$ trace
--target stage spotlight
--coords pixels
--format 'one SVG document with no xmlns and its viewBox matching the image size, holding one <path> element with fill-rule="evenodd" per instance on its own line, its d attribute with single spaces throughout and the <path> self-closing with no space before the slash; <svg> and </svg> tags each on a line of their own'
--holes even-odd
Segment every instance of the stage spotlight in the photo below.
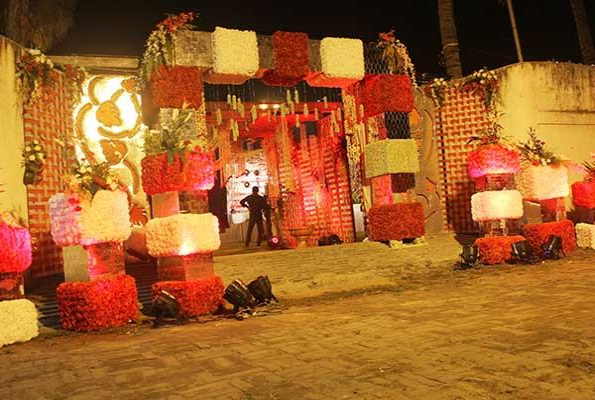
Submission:
<svg viewBox="0 0 595 400">
<path fill-rule="evenodd" d="M 550 235 L 546 243 L 542 245 L 545 260 L 546 259 L 559 259 L 561 254 L 564 255 L 562 245 L 562 237 L 554 235 Z"/>
<path fill-rule="evenodd" d="M 457 269 L 461 269 L 462 270 L 471 268 L 475 268 L 477 262 L 479 258 L 479 248 L 474 244 L 472 245 L 464 245 L 460 254 L 460 261 Z"/>
<path fill-rule="evenodd" d="M 155 317 L 153 327 L 157 327 L 164 324 L 164 318 L 174 318 L 179 325 L 184 321 L 184 316 L 182 315 L 180 305 L 176 298 L 165 290 L 159 291 L 152 304 L 152 311 Z"/>
<path fill-rule="evenodd" d="M 268 241 L 268 245 L 269 249 L 274 250 L 276 250 L 280 248 L 281 246 L 281 242 L 279 237 L 277 236 L 272 236 Z"/>
<path fill-rule="evenodd" d="M 257 304 L 268 303 L 272 300 L 279 302 L 272 292 L 272 286 L 268 277 L 269 276 L 260 276 L 248 284 L 248 288 L 255 299 Z"/>
<path fill-rule="evenodd" d="M 525 240 L 511 244 L 513 260 L 526 264 L 532 263 L 534 260 L 529 243 L 527 240 Z"/>
<path fill-rule="evenodd" d="M 239 279 L 237 279 L 229 285 L 225 290 L 223 297 L 227 301 L 234 306 L 234 313 L 238 312 L 239 308 L 250 309 L 255 306 L 255 300 L 252 294 L 244 282 Z"/>
</svg>

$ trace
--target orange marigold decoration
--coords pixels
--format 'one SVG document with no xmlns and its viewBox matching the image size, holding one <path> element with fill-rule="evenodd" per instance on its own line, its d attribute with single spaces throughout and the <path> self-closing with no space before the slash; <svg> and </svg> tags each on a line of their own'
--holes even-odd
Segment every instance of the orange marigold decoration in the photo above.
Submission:
<svg viewBox="0 0 595 400">
<path fill-rule="evenodd" d="M 156 73 L 152 74 L 150 82 L 150 89 L 151 103 L 157 107 L 164 108 L 184 108 L 185 103 L 187 108 L 199 109 L 202 103 L 202 97 L 203 87 L 201 73 L 199 69 L 194 67 L 176 66 L 168 67 L 164 65 L 160 65 Z"/>
<path fill-rule="evenodd" d="M 363 105 L 366 118 L 371 117 L 386 112 L 397 112 L 410 113 L 413 109 L 413 92 L 411 79 L 406 75 L 383 74 L 379 75 L 367 75 L 360 84 L 361 102 Z"/>
<path fill-rule="evenodd" d="M 56 290 L 61 325 L 63 329 L 75 331 L 92 331 L 123 326 L 139 318 L 139 309 L 137 299 L 137 291 L 134 278 L 127 275 L 120 275 L 114 278 L 97 280 L 90 282 L 67 282 L 60 285 Z"/>
<path fill-rule="evenodd" d="M 305 78 L 309 72 L 309 60 L 308 37 L 307 33 L 289 32 L 277 31 L 272 36 L 272 40 L 274 48 L 275 68 L 264 73 L 262 80 L 266 85 L 288 87 L 295 86 Z"/>
<path fill-rule="evenodd" d="M 384 241 L 410 239 L 423 237 L 425 233 L 425 219 L 422 203 L 413 202 L 415 203 L 401 203 L 386 205 L 380 205 L 372 206 L 369 212 L 370 235 L 374 241 Z"/>
<path fill-rule="evenodd" d="M 499 236 L 478 238 L 475 242 L 479 249 L 481 262 L 489 265 L 506 263 L 508 261 L 512 259 L 512 244 L 526 240 L 523 236 L 517 235 L 515 236 Z"/>
<path fill-rule="evenodd" d="M 146 194 L 151 195 L 172 191 L 187 191 L 210 190 L 214 185 L 213 156 L 211 152 L 189 151 L 186 154 L 186 161 L 182 160 L 179 154 L 174 155 L 172 163 L 168 163 L 168 158 L 167 153 L 163 153 L 155 155 L 147 156 L 141 160 L 143 188 Z"/>
<path fill-rule="evenodd" d="M 576 242 L 574 226 L 570 220 L 563 220 L 554 222 L 535 224 L 528 224 L 523 227 L 523 234 L 530 244 L 532 252 L 537 255 L 542 255 L 543 253 L 542 245 L 546 243 L 551 235 L 561 236 L 562 242 L 563 252 L 567 255 L 576 249 Z"/>
<path fill-rule="evenodd" d="M 190 317 L 208 313 L 215 311 L 223 302 L 224 284 L 220 276 L 215 276 L 199 280 L 191 281 L 165 281 L 155 283 L 152 287 L 153 299 L 162 290 L 166 291 L 175 297 L 180 304 L 181 311 L 185 316 Z"/>
</svg>

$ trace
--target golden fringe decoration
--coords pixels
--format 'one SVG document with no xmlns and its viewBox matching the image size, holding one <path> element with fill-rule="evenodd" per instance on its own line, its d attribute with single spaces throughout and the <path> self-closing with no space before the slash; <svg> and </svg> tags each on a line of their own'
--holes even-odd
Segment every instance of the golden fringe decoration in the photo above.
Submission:
<svg viewBox="0 0 595 400">
<path fill-rule="evenodd" d="M 308 104 L 306 103 L 304 103 L 303 109 L 303 113 L 305 117 L 308 117 L 309 115 L 309 111 Z"/>
<path fill-rule="evenodd" d="M 299 104 L 300 103 L 300 99 L 298 90 L 296 88 L 294 91 L 294 99 L 296 100 L 294 100 L 296 104 Z"/>
<path fill-rule="evenodd" d="M 222 112 L 220 108 L 217 108 L 216 113 L 216 121 L 217 125 L 222 125 Z"/>
</svg>

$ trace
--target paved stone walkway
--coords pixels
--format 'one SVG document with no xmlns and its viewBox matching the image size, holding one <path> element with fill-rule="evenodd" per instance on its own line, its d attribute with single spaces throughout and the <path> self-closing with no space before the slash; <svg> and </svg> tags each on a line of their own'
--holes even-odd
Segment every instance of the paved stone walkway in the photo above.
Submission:
<svg viewBox="0 0 595 400">
<path fill-rule="evenodd" d="M 347 296 L 343 293 L 307 299 L 301 304 L 296 301 L 280 313 L 242 321 L 228 320 L 152 330 L 137 326 L 102 334 L 66 334 L 0 349 L 0 398 L 13 399 L 307 399 L 540 399 L 595 399 L 595 252 L 581 252 L 566 260 L 527 267 L 513 266 L 449 273 L 396 283 L 378 293 L 364 292 Z"/>
</svg>

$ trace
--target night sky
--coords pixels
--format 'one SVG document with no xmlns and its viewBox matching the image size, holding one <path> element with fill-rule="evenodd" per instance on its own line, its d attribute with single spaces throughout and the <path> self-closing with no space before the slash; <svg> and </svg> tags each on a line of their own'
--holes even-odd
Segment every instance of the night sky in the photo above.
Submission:
<svg viewBox="0 0 595 400">
<path fill-rule="evenodd" d="M 334 36 L 359 38 L 367 42 L 375 40 L 379 32 L 395 29 L 397 37 L 407 45 L 419 73 L 442 74 L 443 68 L 439 65 L 440 41 L 436 0 L 392 0 L 391 6 L 383 5 L 388 2 L 360 1 L 269 1 L 240 1 L 132 0 L 110 1 L 80 0 L 75 15 L 75 25 L 65 40 L 49 53 L 58 54 L 142 55 L 145 38 L 156 23 L 163 19 L 166 13 L 177 13 L 183 11 L 195 11 L 201 14 L 195 23 L 199 30 L 212 31 L 217 26 L 240 29 L 250 29 L 262 34 L 271 34 L 277 30 L 307 32 L 312 39 Z M 455 11 L 464 72 L 468 73 L 483 66 L 493 68 L 516 62 L 516 56 L 507 9 L 495 0 L 455 0 Z M 569 0 L 513 0 L 525 61 L 555 60 L 581 62 L 580 50 Z M 591 24 L 591 31 L 595 29 L 595 1 L 585 0 Z"/>
</svg>

